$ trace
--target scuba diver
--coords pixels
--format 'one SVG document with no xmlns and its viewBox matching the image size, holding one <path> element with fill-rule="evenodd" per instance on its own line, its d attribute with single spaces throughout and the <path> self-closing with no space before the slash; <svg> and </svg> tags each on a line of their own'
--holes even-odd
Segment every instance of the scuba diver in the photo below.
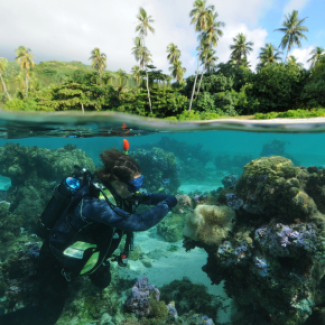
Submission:
<svg viewBox="0 0 325 325">
<path fill-rule="evenodd" d="M 185 195 L 149 194 L 140 194 L 139 190 L 143 182 L 143 177 L 141 169 L 134 159 L 116 149 L 103 150 L 100 156 L 103 166 L 93 174 L 86 170 L 75 166 L 74 176 L 65 178 L 57 188 L 52 198 L 49 202 L 40 219 L 42 224 L 48 229 L 47 235 L 40 251 L 38 273 L 39 286 L 37 299 L 38 303 L 1 316 L 0 325 L 22 325 L 26 324 L 41 325 L 55 325 L 62 312 L 68 293 L 67 289 L 70 282 L 79 275 L 88 276 L 96 287 L 103 289 L 109 285 L 111 280 L 109 259 L 118 262 L 121 267 L 127 265 L 128 253 L 133 248 L 133 231 L 145 231 L 159 223 L 175 205 L 191 205 L 191 199 Z M 123 236 L 126 236 L 125 246 L 119 256 L 113 256 L 114 251 L 118 248 Z M 136 213 L 136 209 L 139 204 L 152 205 L 151 209 L 141 213 Z"/>
</svg>

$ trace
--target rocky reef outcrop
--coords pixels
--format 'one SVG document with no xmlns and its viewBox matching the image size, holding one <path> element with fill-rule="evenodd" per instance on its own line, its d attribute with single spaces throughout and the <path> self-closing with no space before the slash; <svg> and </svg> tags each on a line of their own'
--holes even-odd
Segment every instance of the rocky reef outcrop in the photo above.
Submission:
<svg viewBox="0 0 325 325">
<path fill-rule="evenodd" d="M 91 158 L 87 157 L 85 152 L 70 145 L 55 150 L 37 147 L 21 146 L 19 144 L 8 143 L 0 147 L 0 175 L 10 178 L 11 182 L 11 186 L 8 191 L 8 200 L 11 204 L 10 208 L 10 212 L 15 215 L 19 215 L 24 219 L 32 223 L 35 222 L 44 209 L 54 190 L 54 188 L 63 178 L 72 174 L 74 169 L 74 165 L 78 165 L 93 171 L 95 167 Z"/>
<path fill-rule="evenodd" d="M 181 185 L 179 176 L 178 178 L 179 166 L 174 153 L 166 151 L 162 149 L 158 148 L 152 148 L 151 150 L 139 149 L 131 153 L 132 158 L 134 158 L 141 167 L 144 178 L 144 182 L 142 188 L 143 189 L 150 193 L 158 193 L 156 192 L 171 194 L 177 193 L 177 188 Z"/>
<path fill-rule="evenodd" d="M 278 156 L 270 156 L 254 160 L 245 165 L 243 173 L 234 187 L 220 192 L 217 199 L 219 205 L 227 205 L 235 215 L 231 229 L 223 225 L 213 233 L 222 232 L 224 237 L 215 237 L 215 242 L 211 242 L 211 237 L 194 236 L 185 231 L 187 238 L 183 243 L 188 250 L 196 246 L 204 248 L 208 254 L 207 264 L 203 268 L 214 284 L 219 284 L 223 279 L 227 294 L 232 297 L 236 307 L 232 320 L 234 325 L 257 324 L 274 324 L 298 325 L 308 322 L 316 307 L 325 303 L 323 286 L 325 271 L 325 196 L 325 170 L 314 167 L 305 168 L 295 166 L 290 159 Z M 188 216 L 188 226 L 193 227 L 192 216 Z"/>
</svg>

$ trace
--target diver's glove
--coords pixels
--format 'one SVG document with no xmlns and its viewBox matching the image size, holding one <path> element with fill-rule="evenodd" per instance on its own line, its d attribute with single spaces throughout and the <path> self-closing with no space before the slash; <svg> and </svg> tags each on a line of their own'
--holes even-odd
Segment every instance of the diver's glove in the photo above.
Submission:
<svg viewBox="0 0 325 325">
<path fill-rule="evenodd" d="M 178 202 L 175 196 L 172 195 L 168 195 L 165 199 L 158 204 L 158 205 L 163 204 L 167 205 L 169 209 L 170 209 L 176 206 Z"/>
</svg>

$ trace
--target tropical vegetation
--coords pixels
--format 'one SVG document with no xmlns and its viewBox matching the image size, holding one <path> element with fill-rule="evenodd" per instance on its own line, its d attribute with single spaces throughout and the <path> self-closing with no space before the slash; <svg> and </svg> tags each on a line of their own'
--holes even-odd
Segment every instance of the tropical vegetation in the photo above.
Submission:
<svg viewBox="0 0 325 325">
<path fill-rule="evenodd" d="M 248 57 L 255 45 L 244 33 L 238 33 L 233 39 L 233 43 L 230 47 L 231 52 L 228 62 L 218 62 L 217 51 L 218 43 L 223 34 L 224 22 L 220 21 L 214 6 L 208 4 L 206 0 L 195 0 L 189 16 L 197 36 L 197 68 L 195 74 L 184 79 L 186 70 L 182 61 L 182 54 L 177 44 L 170 42 L 166 48 L 166 59 L 169 65 L 167 74 L 153 64 L 154 59 L 146 43 L 148 33 L 155 33 L 153 17 L 148 14 L 144 8 L 140 8 L 136 20 L 134 44 L 130 51 L 136 61 L 130 72 L 120 69 L 113 71 L 107 71 L 107 56 L 98 48 L 89 51 L 90 66 L 77 61 L 69 62 L 52 61 L 35 64 L 35 58 L 30 48 L 22 46 L 17 47 L 15 61 L 9 62 L 6 58 L 0 57 L 0 102 L 4 109 L 34 111 L 64 111 L 68 110 L 87 111 L 114 111 L 178 120 L 207 119 L 243 115 L 253 115 L 257 118 L 325 116 L 325 96 L 325 52 L 323 47 L 315 47 L 310 53 L 310 69 L 305 69 L 290 52 L 296 46 L 301 46 L 301 41 L 307 38 L 308 27 L 304 26 L 306 18 L 301 19 L 296 9 L 286 16 L 281 28 L 275 30 L 284 33 L 278 48 L 269 42 L 260 48 L 258 67 L 252 67 Z M 286 53 L 282 61 L 280 48 Z"/>
</svg>

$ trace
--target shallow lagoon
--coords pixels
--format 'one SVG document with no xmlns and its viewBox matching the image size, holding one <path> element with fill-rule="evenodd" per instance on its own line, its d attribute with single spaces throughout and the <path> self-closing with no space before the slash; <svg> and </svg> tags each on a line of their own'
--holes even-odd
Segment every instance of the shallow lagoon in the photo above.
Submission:
<svg viewBox="0 0 325 325">
<path fill-rule="evenodd" d="M 145 183 L 148 190 L 170 193 L 178 192 L 190 195 L 195 200 L 193 208 L 202 205 L 215 207 L 213 220 L 197 210 L 173 211 L 158 225 L 145 232 L 135 234 L 135 252 L 126 269 L 113 262 L 111 266 L 113 278 L 111 286 L 100 293 L 93 288 L 87 279 L 81 278 L 69 289 L 72 293 L 57 324 L 206 324 L 209 318 L 215 324 L 303 324 L 322 312 L 323 298 L 323 283 L 325 256 L 325 212 L 322 202 L 325 191 L 324 171 L 325 161 L 325 133 L 312 133 L 312 128 L 301 133 L 277 133 L 276 127 L 270 132 L 254 132 L 241 126 L 241 131 L 220 129 L 215 130 L 175 132 L 175 125 L 170 133 L 168 129 L 158 131 L 139 127 L 146 132 L 134 132 L 136 123 L 132 120 L 132 130 L 116 127 L 126 121 L 116 119 L 112 127 L 119 136 L 76 137 L 82 133 L 73 131 L 77 124 L 61 125 L 62 130 L 69 129 L 69 134 L 43 130 L 41 137 L 26 137 L 27 124 L 23 134 L 14 122 L 8 133 L 3 127 L 0 142 L 2 157 L 0 157 L 2 208 L 0 216 L 0 314 L 19 309 L 33 302 L 25 296 L 26 287 L 37 282 L 32 276 L 38 260 L 32 261 L 22 270 L 17 258 L 18 251 L 23 251 L 26 243 L 33 242 L 41 243 L 42 239 L 34 232 L 37 218 L 53 188 L 70 168 L 59 164 L 60 159 L 72 157 L 71 164 L 82 157 L 89 157 L 97 167 L 100 163 L 98 155 L 102 149 L 122 147 L 122 139 L 127 138 L 130 143 L 130 154 L 145 166 L 143 173 L 151 182 Z M 161 300 L 174 301 L 179 318 L 169 316 L 165 319 L 156 319 L 153 314 L 147 318 L 137 319 L 134 314 L 125 312 L 123 306 L 135 280 L 145 275 L 161 292 Z M 46 154 L 55 157 L 45 176 L 39 171 L 43 168 L 31 154 L 36 150 L 42 156 L 49 149 Z M 157 158 L 163 160 L 174 156 L 178 173 L 169 176 L 161 163 L 158 167 L 153 163 Z M 14 166 L 26 172 L 26 182 L 8 169 Z M 235 175 L 240 179 L 230 187 L 224 180 L 227 175 Z M 41 197 L 38 183 L 49 192 Z M 201 217 L 201 229 L 192 221 Z M 34 171 L 35 183 L 30 183 Z M 224 211 L 218 210 L 220 206 L 227 207 Z M 189 236 L 184 242 L 183 232 Z M 35 133 L 35 124 L 30 130 Z M 53 177 L 49 176 L 53 166 Z M 231 221 L 226 219 L 232 214 Z"/>
</svg>

